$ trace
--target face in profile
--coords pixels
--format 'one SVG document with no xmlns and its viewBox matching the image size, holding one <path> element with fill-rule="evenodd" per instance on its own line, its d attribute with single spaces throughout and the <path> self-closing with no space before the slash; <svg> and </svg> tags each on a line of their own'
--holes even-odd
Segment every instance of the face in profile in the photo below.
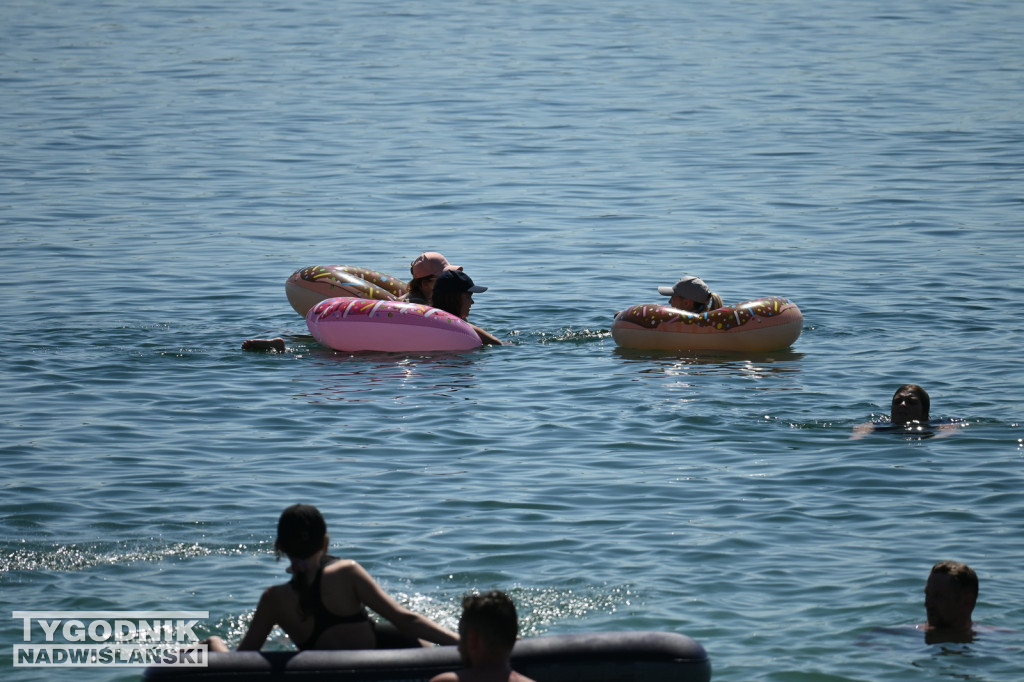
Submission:
<svg viewBox="0 0 1024 682">
<path fill-rule="evenodd" d="M 902 425 L 913 422 L 922 422 L 926 420 L 923 403 L 919 395 L 914 391 L 910 389 L 902 389 L 893 397 L 891 409 L 891 420 L 894 425 Z"/>
<path fill-rule="evenodd" d="M 669 305 L 672 307 L 689 312 L 694 312 L 698 309 L 698 304 L 696 301 L 677 295 L 673 295 L 669 301 Z"/>
<path fill-rule="evenodd" d="M 473 296 L 471 292 L 464 292 L 461 294 L 460 307 L 460 317 L 463 319 L 467 319 L 474 301 Z"/>
</svg>

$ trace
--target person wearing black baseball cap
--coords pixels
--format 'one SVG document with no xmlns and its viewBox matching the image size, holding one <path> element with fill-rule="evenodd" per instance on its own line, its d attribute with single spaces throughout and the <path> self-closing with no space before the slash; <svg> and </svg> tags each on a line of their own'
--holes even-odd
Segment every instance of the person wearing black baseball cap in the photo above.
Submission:
<svg viewBox="0 0 1024 682">
<path fill-rule="evenodd" d="M 467 321 L 471 307 L 474 303 L 473 294 L 485 292 L 489 287 L 475 285 L 472 279 L 462 270 L 449 269 L 442 272 L 435 280 L 432 297 L 432 306 L 445 311 Z M 480 338 L 482 345 L 502 345 L 501 341 L 491 334 L 470 323 Z"/>
</svg>

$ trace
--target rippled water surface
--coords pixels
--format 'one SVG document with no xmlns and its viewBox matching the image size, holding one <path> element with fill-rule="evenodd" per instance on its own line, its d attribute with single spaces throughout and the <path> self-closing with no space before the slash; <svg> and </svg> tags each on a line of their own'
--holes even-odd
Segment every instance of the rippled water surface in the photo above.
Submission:
<svg viewBox="0 0 1024 682">
<path fill-rule="evenodd" d="M 1021 679 L 1024 642 L 1024 433 L 1020 420 L 1024 223 L 1024 5 L 1016 2 L 405 2 L 232 3 L 8 0 L 0 8 L 0 278 L 5 354 L 0 383 L 0 607 L 11 610 L 210 610 L 202 631 L 238 642 L 262 588 L 287 577 L 270 552 L 276 517 L 291 502 L 315 502 L 326 514 L 335 553 L 355 558 L 402 601 L 453 627 L 462 592 L 499 586 L 517 599 L 524 635 L 650 629 L 684 632 L 705 644 L 719 681 Z M 413 256 L 439 249 L 484 285 L 471 319 L 509 343 L 465 354 L 346 356 L 318 347 L 284 297 L 284 279 L 309 264 L 363 264 L 404 278 Z M 804 334 L 786 351 L 751 355 L 660 353 L 618 349 L 608 331 L 615 310 L 660 299 L 655 288 L 697 273 L 730 303 L 772 294 L 790 297 L 805 314 Z M 948 558 L 970 562 L 982 578 L 976 620 L 993 628 L 968 645 L 928 645 L 909 626 L 924 619 L 922 588 L 932 562 Z M 928 388 L 935 416 L 957 428 L 916 437 L 882 432 L 851 440 L 854 425 L 885 416 L 892 391 L 906 381 Z M 53 670 L 10 667 L 21 621 L 2 626 L 4 679 L 51 679 Z M 241 339 L 285 335 L 285 355 L 242 353 Z M 108 671 L 79 671 L 82 679 L 110 679 Z"/>
</svg>

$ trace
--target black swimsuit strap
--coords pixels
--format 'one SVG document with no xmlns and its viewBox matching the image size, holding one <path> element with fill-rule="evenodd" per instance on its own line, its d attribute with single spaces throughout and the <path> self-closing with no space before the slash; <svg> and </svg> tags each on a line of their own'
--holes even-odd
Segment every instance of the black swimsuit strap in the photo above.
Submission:
<svg viewBox="0 0 1024 682">
<path fill-rule="evenodd" d="M 364 606 L 354 613 L 342 616 L 328 610 L 323 603 L 321 591 L 321 579 L 324 567 L 340 560 L 336 557 L 324 555 L 314 580 L 309 587 L 312 598 L 313 617 L 314 623 L 312 632 L 300 649 L 308 649 L 314 647 L 320 636 L 328 629 L 339 624 L 368 622 L 369 618 Z"/>
</svg>

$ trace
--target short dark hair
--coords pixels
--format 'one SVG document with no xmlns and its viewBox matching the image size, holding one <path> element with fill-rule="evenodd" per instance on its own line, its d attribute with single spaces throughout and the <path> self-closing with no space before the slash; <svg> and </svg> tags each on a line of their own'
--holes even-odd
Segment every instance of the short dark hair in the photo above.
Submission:
<svg viewBox="0 0 1024 682">
<path fill-rule="evenodd" d="M 961 562 L 947 560 L 936 563 L 931 570 L 931 574 L 940 573 L 948 574 L 953 580 L 957 587 L 977 596 L 979 592 L 979 582 L 975 571 L 968 565 Z"/>
<path fill-rule="evenodd" d="M 487 648 L 506 651 L 512 651 L 518 634 L 518 619 L 514 604 L 507 594 L 498 590 L 492 590 L 481 594 L 472 593 L 464 596 L 462 604 L 463 610 L 459 625 L 460 631 L 472 629 L 477 631 L 482 641 Z"/>
<path fill-rule="evenodd" d="M 906 384 L 899 387 L 893 395 L 893 401 L 895 401 L 896 397 L 902 393 L 906 392 L 915 395 L 919 400 L 922 406 L 923 414 L 923 421 L 929 420 L 930 404 L 930 398 L 928 393 L 921 386 L 913 384 Z"/>
</svg>

